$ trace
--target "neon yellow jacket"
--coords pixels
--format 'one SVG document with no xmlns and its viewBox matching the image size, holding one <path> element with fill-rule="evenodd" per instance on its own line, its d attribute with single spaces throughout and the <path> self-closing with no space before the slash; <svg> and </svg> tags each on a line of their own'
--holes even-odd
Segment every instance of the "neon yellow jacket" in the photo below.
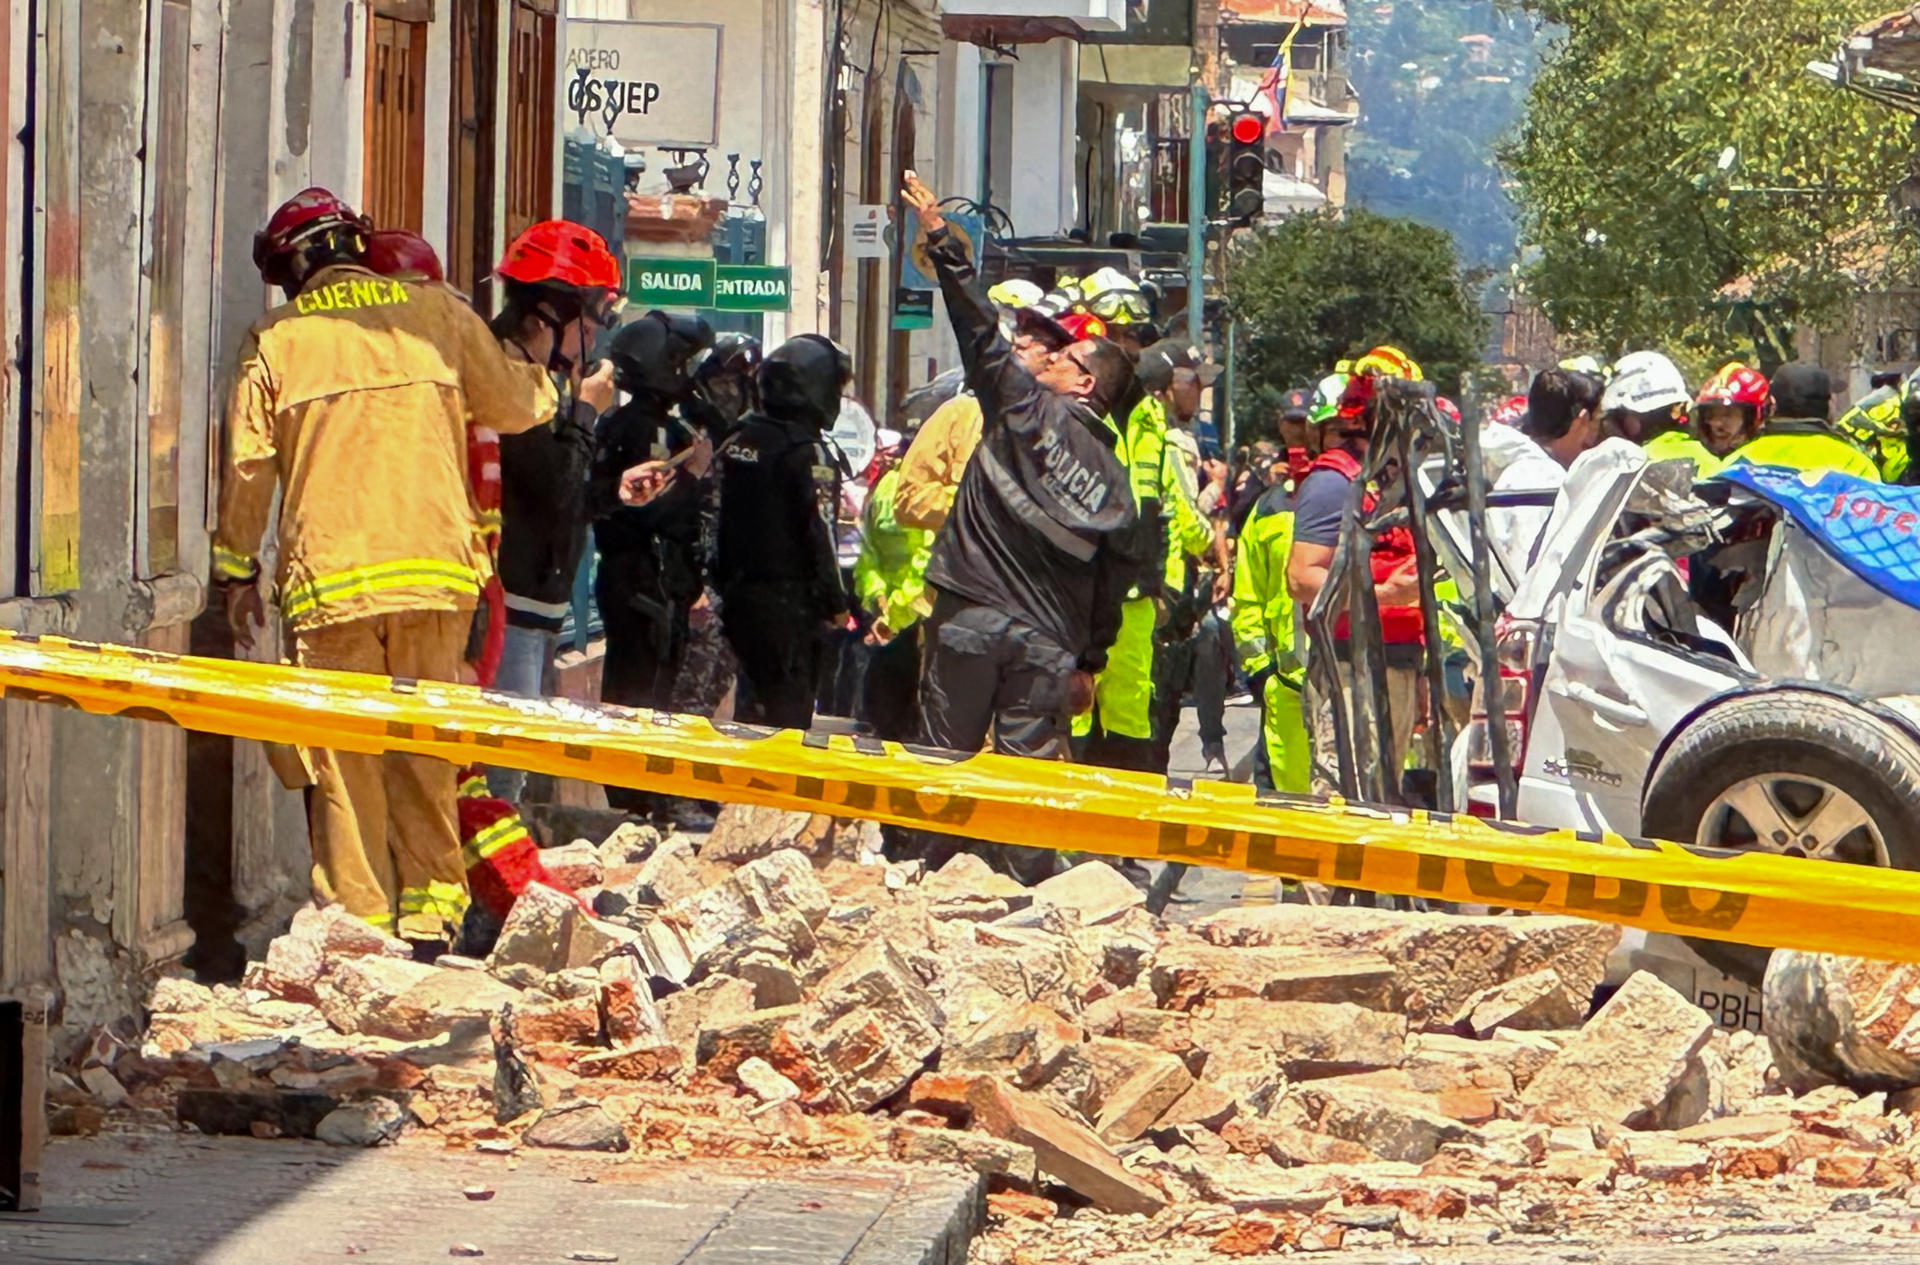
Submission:
<svg viewBox="0 0 1920 1265">
<path fill-rule="evenodd" d="M 1270 667 L 1297 686 L 1304 666 L 1295 618 L 1295 605 L 1287 584 L 1286 566 L 1294 535 L 1293 487 L 1290 481 L 1273 487 L 1263 494 L 1242 526 L 1238 541 L 1232 594 L 1231 623 L 1240 668 L 1249 678 Z"/>
<path fill-rule="evenodd" d="M 1213 540 L 1212 524 L 1197 507 L 1197 471 L 1188 471 L 1184 451 L 1169 439 L 1164 403 L 1149 394 L 1135 407 L 1118 450 L 1129 469 L 1131 485 L 1136 501 L 1158 498 L 1168 525 L 1168 548 L 1165 582 L 1170 593 L 1184 589 L 1187 557 L 1204 557 Z"/>
<path fill-rule="evenodd" d="M 1296 607 L 1287 586 L 1286 565 L 1295 530 L 1291 483 L 1282 483 L 1264 493 L 1240 529 L 1234 577 L 1231 620 L 1240 667 L 1251 679 L 1270 667 L 1274 671 L 1261 692 L 1263 741 L 1276 790 L 1303 793 L 1310 788 L 1310 748 L 1299 698 L 1304 676 L 1304 643 L 1295 619 Z"/>
<path fill-rule="evenodd" d="M 935 532 L 902 526 L 896 514 L 896 496 L 902 472 L 898 466 L 886 471 L 871 489 L 863 510 L 860 550 L 853 571 L 854 588 L 862 606 L 884 622 L 892 633 L 904 631 L 929 611 L 925 595 L 925 573 Z"/>
<path fill-rule="evenodd" d="M 1706 479 L 1718 473 L 1725 463 L 1685 430 L 1670 430 L 1651 439 L 1643 447 L 1649 461 L 1654 462 L 1689 458 L 1694 462 L 1696 480 Z"/>
<path fill-rule="evenodd" d="M 1814 430 L 1810 424 L 1804 428 L 1766 430 L 1736 450 L 1728 459 L 1728 464 L 1739 461 L 1811 471 L 1833 470 L 1873 482 L 1883 481 L 1879 469 L 1869 457 L 1847 441 L 1830 432 Z"/>
<path fill-rule="evenodd" d="M 1158 499 L 1167 524 L 1168 544 L 1165 583 L 1170 596 L 1185 589 L 1187 556 L 1203 556 L 1213 539 L 1211 523 L 1198 509 L 1188 480 L 1183 477 L 1184 455 L 1168 439 L 1164 403 L 1149 395 L 1135 408 L 1115 450 L 1128 468 L 1135 502 Z M 1132 738 L 1151 738 L 1154 634 L 1161 617 L 1152 600 L 1137 593 L 1123 605 L 1121 628 L 1095 688 L 1099 722 L 1107 732 Z"/>
<path fill-rule="evenodd" d="M 1875 390 L 1852 405 L 1835 423 L 1835 428 L 1874 460 L 1886 482 L 1898 481 L 1910 463 L 1903 415 L 1903 393 L 1888 386 Z"/>
</svg>

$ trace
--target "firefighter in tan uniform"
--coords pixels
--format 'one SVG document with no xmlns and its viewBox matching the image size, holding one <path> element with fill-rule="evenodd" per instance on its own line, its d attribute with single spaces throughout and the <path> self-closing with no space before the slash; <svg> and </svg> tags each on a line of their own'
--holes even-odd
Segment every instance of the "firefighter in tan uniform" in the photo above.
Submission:
<svg viewBox="0 0 1920 1265">
<path fill-rule="evenodd" d="M 309 189 L 279 209 L 254 244 L 260 275 L 292 298 L 256 323 L 243 344 L 228 412 L 228 453 L 212 560 L 238 644 L 249 647 L 264 616 L 257 553 L 280 488 L 276 586 L 292 657 L 298 665 L 427 680 L 457 681 L 474 608 L 490 568 L 465 465 L 468 423 L 511 435 L 553 417 L 558 397 L 546 370 L 568 313 L 557 313 L 536 346 L 504 345 L 453 291 L 381 277 L 358 264 L 369 224 L 324 190 Z M 316 785 L 308 801 L 316 896 L 414 942 L 425 958 L 445 946 L 465 915 L 467 895 L 456 820 L 454 766 L 428 757 L 314 752 Z"/>
</svg>

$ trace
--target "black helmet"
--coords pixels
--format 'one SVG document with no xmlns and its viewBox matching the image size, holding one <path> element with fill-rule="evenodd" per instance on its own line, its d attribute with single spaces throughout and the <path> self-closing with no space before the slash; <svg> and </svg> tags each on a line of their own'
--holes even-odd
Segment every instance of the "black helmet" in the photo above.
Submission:
<svg viewBox="0 0 1920 1265">
<path fill-rule="evenodd" d="M 690 393 L 682 403 L 682 409 L 711 430 L 729 431 L 745 414 L 758 408 L 757 376 L 762 360 L 761 343 L 751 335 L 735 332 L 725 332 L 718 335 L 711 346 L 697 356 L 692 364 Z"/>
<path fill-rule="evenodd" d="M 852 364 L 850 354 L 830 339 L 818 334 L 803 334 L 788 340 L 767 356 L 759 369 L 759 383 L 763 409 L 774 418 L 802 423 L 823 431 L 831 428 L 838 419 L 843 388 L 852 380 Z"/>
<path fill-rule="evenodd" d="M 703 318 L 686 314 L 671 314 L 656 310 L 620 327 L 608 341 L 607 356 L 614 368 L 616 385 L 628 393 L 645 393 L 668 399 L 679 398 L 688 388 L 688 370 L 696 356 L 714 343 L 713 330 Z"/>
</svg>

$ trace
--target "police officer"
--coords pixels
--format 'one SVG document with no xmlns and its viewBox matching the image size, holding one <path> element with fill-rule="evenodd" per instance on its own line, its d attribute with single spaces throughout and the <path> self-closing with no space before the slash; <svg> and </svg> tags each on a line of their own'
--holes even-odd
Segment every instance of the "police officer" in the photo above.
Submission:
<svg viewBox="0 0 1920 1265">
<path fill-rule="evenodd" d="M 768 353 L 759 371 L 760 406 L 721 449 L 721 490 L 715 580 L 722 602 L 722 627 L 752 698 L 736 712 L 743 719 L 785 728 L 808 728 L 812 722 L 821 633 L 843 622 L 847 604 L 836 551 L 834 527 L 843 470 L 824 436 L 838 417 L 843 389 L 851 379 L 851 359 L 841 347 L 823 336 L 804 333 Z"/>
<path fill-rule="evenodd" d="M 712 560 L 718 543 L 719 479 L 701 480 L 701 550 L 706 587 L 689 613 L 689 637 L 685 656 L 668 705 L 674 712 L 731 719 L 728 701 L 734 690 L 738 666 L 720 628 L 720 599 L 714 588 Z M 719 333 L 712 346 L 694 360 L 689 391 L 680 406 L 682 416 L 696 425 L 717 448 L 732 436 L 748 413 L 758 408 L 758 372 L 763 355 L 760 340 L 744 333 Z"/>
<path fill-rule="evenodd" d="M 664 707 L 686 649 L 689 610 L 702 592 L 699 478 L 706 473 L 711 453 L 703 436 L 673 414 L 688 388 L 688 363 L 714 339 L 710 327 L 701 318 L 653 311 L 619 329 L 607 347 L 617 386 L 632 398 L 599 420 L 589 494 L 595 512 L 594 535 L 600 558 L 594 591 L 607 636 L 602 700 L 647 709 Z M 683 463 L 687 477 L 676 479 L 661 496 L 645 506 L 622 505 L 618 496 L 619 475 L 645 461 L 669 459 L 690 448 L 696 449 Z"/>
</svg>

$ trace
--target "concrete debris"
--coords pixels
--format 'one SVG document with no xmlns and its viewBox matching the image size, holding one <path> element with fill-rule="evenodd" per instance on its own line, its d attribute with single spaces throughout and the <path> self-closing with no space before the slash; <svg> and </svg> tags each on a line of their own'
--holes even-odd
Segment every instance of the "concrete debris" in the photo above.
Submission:
<svg viewBox="0 0 1920 1265">
<path fill-rule="evenodd" d="M 321 1142 L 340 1147 L 370 1147 L 393 1141 L 399 1137 L 406 1120 L 406 1111 L 391 1099 L 383 1097 L 373 1097 L 336 1108 L 321 1120 L 316 1127 L 314 1136 Z"/>
<path fill-rule="evenodd" d="M 1042 1002 L 1029 1002 L 1006 1007 L 975 1029 L 964 1040 L 949 1046 L 943 1058 L 944 1069 L 997 1074 L 1022 1088 L 1034 1089 L 1053 1078 L 1060 1071 L 1067 1054 L 1085 1039 L 1081 1026 Z"/>
<path fill-rule="evenodd" d="M 264 1138 L 317 1136 L 338 1146 L 428 1145 L 504 1156 L 531 1146 L 673 1158 L 875 1160 L 940 1165 L 976 1174 L 988 1191 L 989 1233 L 975 1260 L 1153 1259 L 1440 1247 L 1469 1251 L 1509 1234 L 1587 1235 L 1601 1217 L 1659 1224 L 1678 1200 L 1737 1197 L 1761 1209 L 1804 1194 L 1812 1211 L 1903 1202 L 1919 1164 L 1920 969 L 1775 954 L 1765 1036 L 1712 1032 L 1706 1014 L 1652 975 L 1636 975 L 1587 1018 L 1616 929 L 1562 918 L 1459 916 L 1289 905 L 1253 906 L 1171 926 L 1145 914 L 1139 890 L 1106 862 L 1087 862 L 1029 889 L 962 852 L 935 871 L 880 861 L 871 824 L 760 810 L 729 810 L 706 842 L 615 820 L 599 844 L 556 817 L 545 854 L 581 895 L 534 885 L 515 903 L 488 958 L 413 962 L 409 948 L 336 909 L 305 909 L 237 986 L 155 980 L 147 1030 L 102 1029 L 48 1078 L 54 1127 L 91 1133 L 156 1110 L 198 1131 Z"/>
<path fill-rule="evenodd" d="M 1326 953 L 1373 952 L 1393 962 L 1395 1003 L 1416 1027 L 1450 1022 L 1470 997 L 1501 982 L 1547 967 L 1560 977 L 1567 1000 L 1584 1014 L 1593 991 L 1604 976 L 1606 958 L 1619 943 L 1619 927 L 1565 917 L 1471 917 L 1301 905 L 1279 905 L 1236 910 L 1200 920 L 1193 930 L 1211 943 L 1244 947 L 1286 946 Z"/>
<path fill-rule="evenodd" d="M 624 1131 L 599 1103 L 586 1100 L 576 1100 L 544 1110 L 524 1134 L 524 1141 L 531 1146 L 558 1150 L 624 1152 L 630 1145 Z"/>
<path fill-rule="evenodd" d="M 1386 958 L 1371 953 L 1323 954 L 1284 948 L 1258 949 L 1223 948 L 1200 942 L 1188 942 L 1163 951 L 1152 963 L 1149 983 L 1160 1008 L 1187 1011 L 1216 998 L 1255 997 L 1269 1000 L 1350 1003 L 1381 1010 L 1391 1008 L 1394 968 Z"/>
<path fill-rule="evenodd" d="M 1099 1138 L 1115 1147 L 1133 1141 L 1150 1128 L 1193 1087 L 1193 1077 L 1177 1055 L 1133 1042 L 1108 1038 L 1095 1038 L 1085 1046 L 1093 1077 L 1092 1094 L 1087 1109 Z"/>
<path fill-rule="evenodd" d="M 603 866 L 608 870 L 644 863 L 663 844 L 659 830 L 653 826 L 635 822 L 624 822 L 599 844 L 596 849 Z"/>
<path fill-rule="evenodd" d="M 555 881 L 569 890 L 576 892 L 600 886 L 604 878 L 606 867 L 597 847 L 588 840 L 580 839 L 564 847 L 545 849 L 540 854 L 541 865 Z"/>
<path fill-rule="evenodd" d="M 1112 866 L 1102 861 L 1087 861 L 1041 882 L 1031 890 L 1035 903 L 1047 903 L 1074 913 L 1081 925 L 1091 927 L 1114 921 L 1130 910 L 1145 905 L 1145 893 Z"/>
<path fill-rule="evenodd" d="M 1713 1027 L 1704 1012 L 1650 973 L 1636 972 L 1592 1019 L 1529 1083 L 1519 1102 L 1534 1117 L 1556 1123 L 1583 1121 L 1624 1125 L 1630 1128 L 1682 1127 L 1696 1120 L 1661 1120 L 1662 1107 L 1687 1076 L 1690 1063 L 1707 1043 Z"/>
<path fill-rule="evenodd" d="M 735 1070 L 735 1075 L 745 1089 L 765 1104 L 788 1101 L 800 1097 L 800 1088 L 762 1058 L 752 1057 L 741 1062 Z"/>
<path fill-rule="evenodd" d="M 811 856 L 831 841 L 833 819 L 823 815 L 748 805 L 728 804 L 722 806 L 700 854 L 703 860 L 738 863 L 750 861 L 789 848 Z"/>
<path fill-rule="evenodd" d="M 1550 969 L 1542 969 L 1489 987 L 1471 996 L 1455 1015 L 1451 1027 L 1463 1035 L 1485 1039 L 1501 1029 L 1564 1029 L 1578 1026 L 1585 1010 L 1585 1006 L 1576 1006 L 1568 996 L 1557 973 Z"/>
<path fill-rule="evenodd" d="M 991 1179 L 1023 1189 L 1031 1189 L 1037 1181 L 1037 1158 L 1032 1147 L 983 1133 L 957 1131 L 950 1129 L 903 1125 L 895 1128 L 890 1136 L 889 1151 L 892 1158 L 903 1161 L 960 1165 Z"/>
<path fill-rule="evenodd" d="M 1166 1198 L 1151 1182 L 1126 1170 L 1108 1147 L 1086 1127 L 1063 1116 L 1042 1101 L 998 1081 L 982 1079 L 971 1088 L 968 1100 L 976 1126 L 998 1137 L 1030 1147 L 1034 1150 L 1038 1171 L 1109 1212 L 1155 1215 L 1166 1205 Z"/>
</svg>

